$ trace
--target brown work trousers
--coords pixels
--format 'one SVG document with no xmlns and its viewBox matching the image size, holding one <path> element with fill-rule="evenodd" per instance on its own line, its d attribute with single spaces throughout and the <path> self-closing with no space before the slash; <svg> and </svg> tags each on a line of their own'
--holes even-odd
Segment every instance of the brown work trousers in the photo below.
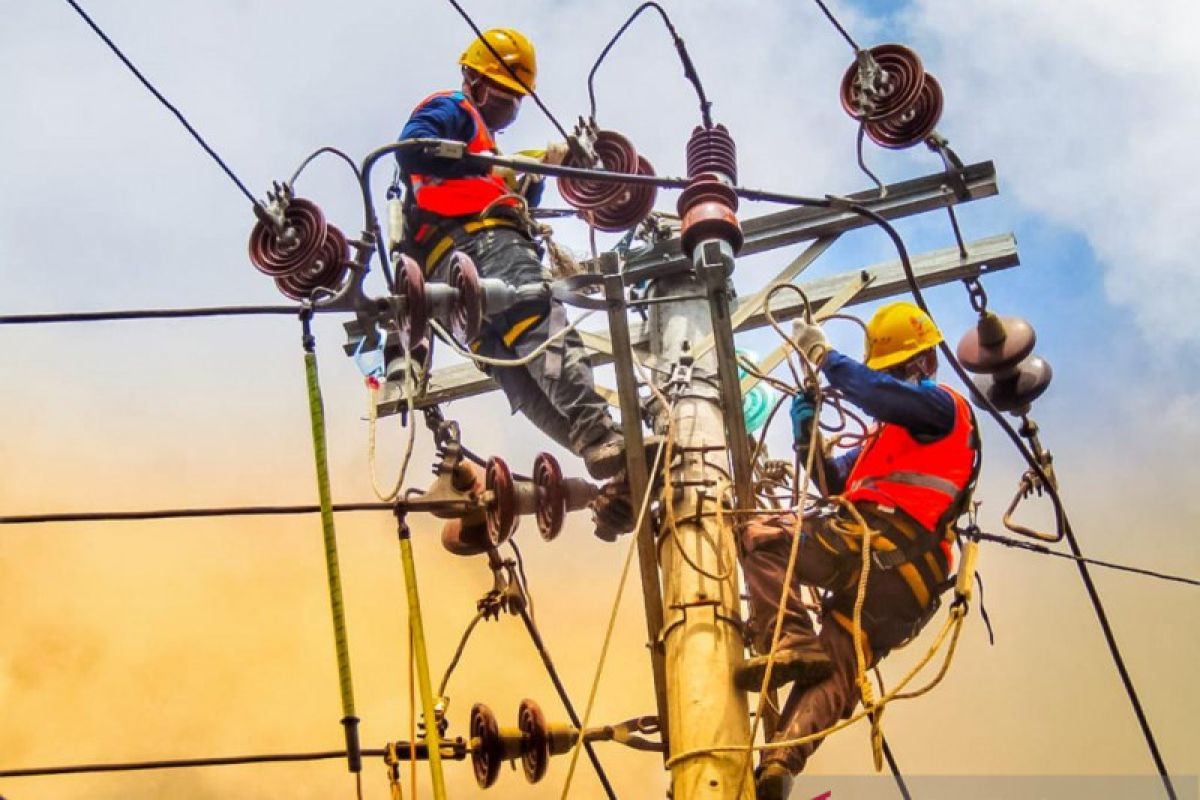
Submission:
<svg viewBox="0 0 1200 800">
<path fill-rule="evenodd" d="M 834 527 L 832 514 L 808 516 L 801 525 L 798 556 L 786 598 L 779 648 L 811 636 L 815 627 L 800 595 L 801 585 L 815 586 L 830 592 L 822 607 L 820 631 L 815 635 L 834 664 L 831 676 L 812 686 L 795 685 L 781 711 L 780 727 L 771 740 L 780 741 L 802 737 L 823 730 L 851 714 L 861 698 L 856 681 L 857 663 L 852 635 L 834 614 L 849 622 L 852 618 L 861 566 L 861 554 L 850 550 Z M 764 654 L 769 651 L 797 518 L 792 515 L 758 518 L 747 525 L 742 534 L 742 564 L 749 595 L 750 616 L 749 625 L 756 650 Z M 861 620 L 867 669 L 918 633 L 934 609 L 920 607 L 908 583 L 894 570 L 871 566 Z M 802 745 L 765 751 L 762 759 L 782 763 L 794 774 L 800 772 L 821 740 Z M 872 529 L 886 535 L 887 517 L 860 508 Z"/>
</svg>

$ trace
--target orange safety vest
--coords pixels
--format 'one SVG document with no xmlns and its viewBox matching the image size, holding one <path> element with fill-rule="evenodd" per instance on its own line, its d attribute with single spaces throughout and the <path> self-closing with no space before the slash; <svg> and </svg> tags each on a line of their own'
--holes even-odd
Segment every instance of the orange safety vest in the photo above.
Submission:
<svg viewBox="0 0 1200 800">
<path fill-rule="evenodd" d="M 484 175 L 455 178 L 440 178 L 432 175 L 414 174 L 409 175 L 416 206 L 419 210 L 446 217 L 459 217 L 478 214 L 509 191 L 504 179 L 489 172 Z M 449 96 L 457 100 L 460 107 L 470 115 L 475 125 L 475 133 L 467 145 L 467 153 L 495 153 L 499 151 L 480 113 L 461 91 L 443 91 L 432 94 L 418 105 L 418 109 L 437 98 Z"/>
<path fill-rule="evenodd" d="M 884 508 L 893 507 L 901 510 L 927 530 L 936 533 L 951 520 L 943 519 L 952 507 L 958 508 L 963 495 L 975 477 L 979 449 L 974 417 L 965 399 L 949 387 L 942 385 L 955 402 L 955 421 L 950 433 L 933 442 L 923 443 L 917 440 L 901 425 L 884 422 L 864 446 L 849 475 L 845 497 L 854 502 L 869 501 Z"/>
</svg>

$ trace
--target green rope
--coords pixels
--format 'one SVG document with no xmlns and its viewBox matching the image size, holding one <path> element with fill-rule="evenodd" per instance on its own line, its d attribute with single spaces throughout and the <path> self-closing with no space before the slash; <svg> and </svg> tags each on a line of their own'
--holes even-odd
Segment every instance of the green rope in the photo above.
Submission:
<svg viewBox="0 0 1200 800">
<path fill-rule="evenodd" d="M 333 623 L 343 718 L 351 772 L 361 771 L 361 751 L 359 747 L 346 624 L 329 477 L 323 402 L 319 383 L 314 343 L 306 318 L 304 324 L 304 356 L 316 473 L 331 610 Z"/>
</svg>

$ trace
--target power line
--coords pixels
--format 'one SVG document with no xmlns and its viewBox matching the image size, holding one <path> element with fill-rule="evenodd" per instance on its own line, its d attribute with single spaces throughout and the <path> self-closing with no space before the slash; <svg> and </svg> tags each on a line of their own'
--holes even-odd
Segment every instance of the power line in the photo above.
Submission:
<svg viewBox="0 0 1200 800">
<path fill-rule="evenodd" d="M 123 309 L 103 311 L 75 312 L 54 312 L 6 315 L 0 315 L 0 326 L 11 325 L 48 324 L 153 319 L 171 319 L 238 316 L 272 315 L 279 316 L 285 315 L 298 316 L 302 309 L 301 305 L 260 305 L 256 306 L 224 306 L 158 309 Z M 314 308 L 319 312 L 326 309 Z"/>
<path fill-rule="evenodd" d="M 0 770 L 0 778 L 33 777 L 57 775 L 136 771 L 268 763 L 307 762 L 344 758 L 347 754 L 345 750 L 324 751 L 165 760 L 128 762 L 116 762 Z M 442 754 L 456 760 L 463 760 L 467 754 L 465 743 L 447 742 L 454 752 Z M 373 757 L 382 757 L 386 755 L 386 749 L 362 749 L 362 755 Z M 397 753 L 407 754 L 411 748 L 408 742 L 397 742 Z M 428 751 L 425 742 L 414 745 L 419 758 Z"/>
<path fill-rule="evenodd" d="M 320 512 L 320 506 L 313 504 L 300 505 L 276 505 L 225 507 L 161 509 L 155 510 L 50 513 L 45 514 L 0 516 L 0 526 L 81 522 L 111 522 L 251 516 L 275 516 L 315 514 Z M 333 511 L 338 513 L 376 511 L 392 511 L 395 504 L 378 502 L 333 504 Z"/>
<path fill-rule="evenodd" d="M 65 0 L 67 2 L 149 91 L 173 114 L 200 145 L 213 159 L 255 207 L 259 205 L 258 201 L 233 171 L 187 120 L 184 116 L 162 93 L 158 91 L 142 73 L 80 6 L 75 0 Z"/>
<path fill-rule="evenodd" d="M 1054 551 L 1047 546 L 1019 540 L 995 534 L 991 534 L 980 531 L 964 532 L 967 537 L 997 543 L 1015 549 L 1021 549 L 1042 554 L 1130 573 L 1137 574 L 1162 580 L 1200 586 L 1200 580 L 1150 570 L 1142 568 Z"/>
</svg>

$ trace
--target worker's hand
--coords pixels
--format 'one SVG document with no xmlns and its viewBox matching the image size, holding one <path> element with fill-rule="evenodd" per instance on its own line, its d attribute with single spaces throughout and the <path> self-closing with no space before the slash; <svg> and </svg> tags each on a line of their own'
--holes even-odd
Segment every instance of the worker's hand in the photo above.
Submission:
<svg viewBox="0 0 1200 800">
<path fill-rule="evenodd" d="M 814 323 L 810 323 L 798 318 L 793 324 L 793 341 L 799 350 L 814 367 L 819 367 L 830 348 L 828 340 L 820 326 Z"/>
<path fill-rule="evenodd" d="M 509 192 L 518 192 L 520 184 L 520 179 L 518 174 L 513 168 L 505 166 L 494 166 L 491 171 L 493 176 L 501 179 L 504 181 Z"/>
<path fill-rule="evenodd" d="M 569 153 L 569 147 L 566 141 L 561 141 L 557 142 L 551 142 L 547 144 L 544 154 L 542 158 L 542 162 L 548 165 L 560 165 L 564 163 Z"/>
<path fill-rule="evenodd" d="M 800 392 L 792 397 L 790 412 L 794 442 L 801 447 L 806 447 L 811 436 L 812 427 L 815 416 L 815 406 L 811 397 L 806 392 Z"/>
</svg>

